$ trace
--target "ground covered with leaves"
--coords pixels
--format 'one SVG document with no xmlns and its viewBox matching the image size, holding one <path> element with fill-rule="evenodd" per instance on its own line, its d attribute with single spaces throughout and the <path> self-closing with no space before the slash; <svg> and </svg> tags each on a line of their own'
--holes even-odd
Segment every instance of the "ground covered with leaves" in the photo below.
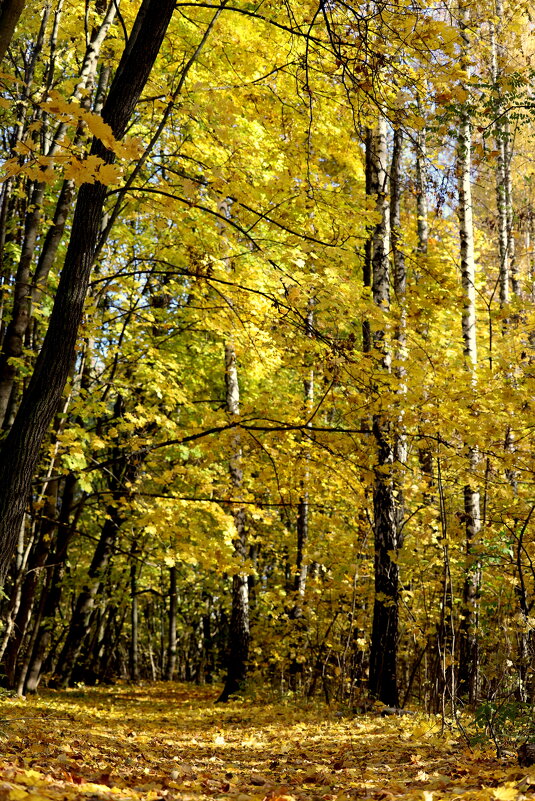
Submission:
<svg viewBox="0 0 535 801">
<path fill-rule="evenodd" d="M 442 728 L 438 719 L 417 715 L 383 718 L 378 715 L 346 716 L 318 705 L 276 704 L 247 700 L 223 706 L 213 704 L 217 694 L 213 689 L 160 684 L 143 687 L 126 686 L 57 692 L 47 691 L 29 700 L 5 698 L 1 702 L 0 801 L 56 801 L 79 798 L 94 801 L 151 801 L 164 800 L 203 801 L 341 801 L 361 798 L 388 801 L 399 798 L 439 801 L 445 799 L 517 801 L 535 794 L 535 768 L 519 768 L 513 755 L 498 761 L 490 748 L 470 746 L 456 728 Z"/>
</svg>

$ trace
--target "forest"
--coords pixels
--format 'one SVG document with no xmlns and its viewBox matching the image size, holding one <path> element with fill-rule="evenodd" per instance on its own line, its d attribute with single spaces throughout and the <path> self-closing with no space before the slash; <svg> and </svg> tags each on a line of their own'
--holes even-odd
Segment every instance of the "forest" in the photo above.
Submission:
<svg viewBox="0 0 535 801">
<path fill-rule="evenodd" d="M 453 715 L 460 709 L 529 710 L 535 699 L 535 259 L 534 24 L 529 2 L 501 0 L 205 0 L 0 0 L 0 98 L 2 179 L 0 197 L 0 686 L 16 695 L 101 684 L 174 681 L 210 686 L 220 702 L 267 686 L 283 694 L 364 710 L 376 704 Z"/>
</svg>

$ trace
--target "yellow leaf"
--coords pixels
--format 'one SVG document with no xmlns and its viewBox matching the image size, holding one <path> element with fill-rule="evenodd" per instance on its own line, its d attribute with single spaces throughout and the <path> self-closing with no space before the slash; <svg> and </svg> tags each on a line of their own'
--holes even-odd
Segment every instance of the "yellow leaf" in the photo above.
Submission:
<svg viewBox="0 0 535 801">
<path fill-rule="evenodd" d="M 493 791 L 493 798 L 497 799 L 497 801 L 514 801 L 518 796 L 519 792 L 517 788 L 511 784 L 507 784 L 507 785 L 495 788 Z"/>
<path fill-rule="evenodd" d="M 120 183 L 121 174 L 121 170 L 117 165 L 111 164 L 101 166 L 98 172 L 98 180 L 103 184 L 108 186 Z"/>
</svg>

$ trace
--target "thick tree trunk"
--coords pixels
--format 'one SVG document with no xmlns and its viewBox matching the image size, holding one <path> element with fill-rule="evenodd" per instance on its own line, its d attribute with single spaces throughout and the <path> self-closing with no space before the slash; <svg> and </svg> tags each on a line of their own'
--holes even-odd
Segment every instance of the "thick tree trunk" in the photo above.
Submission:
<svg viewBox="0 0 535 801">
<path fill-rule="evenodd" d="M 0 63 L 3 61 L 15 31 L 16 26 L 26 3 L 25 0 L 3 0 L 0 4 Z"/>
<path fill-rule="evenodd" d="M 398 610 L 398 594 L 399 570 L 396 561 L 391 557 L 399 550 L 398 531 L 398 517 L 392 475 L 384 472 L 386 467 L 392 467 L 394 459 L 393 449 L 390 442 L 391 434 L 390 428 L 382 421 L 374 419 L 373 430 L 377 446 L 377 468 L 374 486 L 374 531 L 375 557 L 374 561 L 375 591 L 370 657 L 369 688 L 371 695 L 389 706 L 397 707 L 399 703 L 397 680 Z"/>
<path fill-rule="evenodd" d="M 30 492 L 31 482 L 39 457 L 42 442 L 59 404 L 74 356 L 77 335 L 82 316 L 95 249 L 100 232 L 106 187 L 99 183 L 83 185 L 80 190 L 73 221 L 70 240 L 46 336 L 31 379 L 0 455 L 0 585 L 3 584 Z M 124 52 L 102 113 L 103 118 L 110 126 L 116 139 L 122 138 L 137 102 L 152 69 L 175 6 L 174 0 L 143 0 L 127 46 Z M 94 140 L 91 152 L 107 163 L 113 162 L 115 156 L 98 140 Z"/>
</svg>

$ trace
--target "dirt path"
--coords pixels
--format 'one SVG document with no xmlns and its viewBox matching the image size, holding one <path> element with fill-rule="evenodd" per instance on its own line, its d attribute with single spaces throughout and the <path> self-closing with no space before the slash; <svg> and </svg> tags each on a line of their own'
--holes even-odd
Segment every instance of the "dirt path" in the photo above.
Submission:
<svg viewBox="0 0 535 801">
<path fill-rule="evenodd" d="M 198 801 L 209 798 L 219 801 L 342 801 L 357 798 L 391 801 L 399 797 L 429 801 L 445 799 L 516 801 L 535 795 L 535 768 L 526 769 L 494 758 L 491 751 L 469 750 L 456 733 L 441 737 L 437 721 L 418 716 L 384 719 L 379 717 L 337 718 L 334 712 L 316 706 L 268 705 L 249 701 L 222 706 L 213 703 L 218 693 L 212 689 L 160 684 L 144 687 L 120 687 L 45 693 L 31 700 L 4 699 L 0 704 L 0 801 L 57 801 L 78 798 L 93 801 L 156 801 L 160 799 Z"/>
</svg>

